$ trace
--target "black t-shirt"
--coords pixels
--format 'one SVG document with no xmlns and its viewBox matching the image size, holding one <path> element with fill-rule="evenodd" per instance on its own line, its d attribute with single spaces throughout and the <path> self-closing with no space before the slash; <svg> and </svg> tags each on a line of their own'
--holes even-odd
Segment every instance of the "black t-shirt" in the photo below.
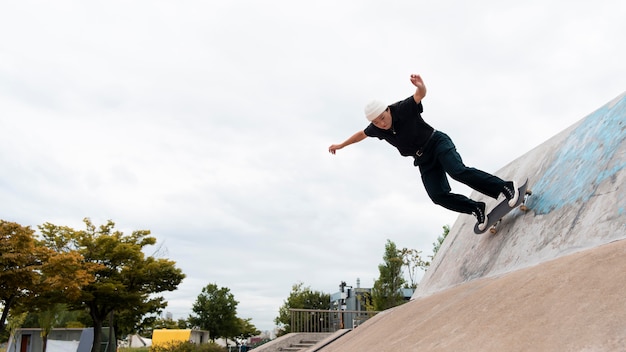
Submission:
<svg viewBox="0 0 626 352">
<path fill-rule="evenodd" d="M 414 156 L 419 149 L 424 146 L 432 134 L 434 129 L 424 121 L 420 114 L 424 111 L 421 103 L 416 103 L 412 95 L 404 100 L 395 103 L 389 106 L 392 118 L 392 128 L 388 130 L 384 130 L 377 127 L 371 123 L 366 127 L 364 131 L 367 136 L 383 139 L 398 149 L 401 155 L 406 156 Z"/>
</svg>

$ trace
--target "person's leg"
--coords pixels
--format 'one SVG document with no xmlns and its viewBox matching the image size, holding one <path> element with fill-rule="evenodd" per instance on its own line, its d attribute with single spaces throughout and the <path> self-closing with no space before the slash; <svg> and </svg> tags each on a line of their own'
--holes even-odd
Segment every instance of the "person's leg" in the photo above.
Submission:
<svg viewBox="0 0 626 352">
<path fill-rule="evenodd" d="M 477 202 L 462 195 L 451 193 L 451 189 L 447 178 L 446 173 L 441 164 L 436 161 L 427 167 L 420 166 L 421 177 L 425 188 L 429 196 L 434 203 L 442 206 L 452 211 L 469 214 L 473 214 L 477 219 L 480 230 L 484 230 L 487 222 L 486 207 L 485 202 Z"/>
<path fill-rule="evenodd" d="M 481 193 L 496 199 L 504 191 L 507 184 L 512 182 L 507 182 L 493 175 L 478 169 L 466 166 L 463 162 L 453 143 L 446 135 L 437 151 L 436 157 L 444 170 L 448 174 L 454 179 L 464 184 Z M 509 198 L 515 195 L 508 195 L 507 198 Z"/>
<path fill-rule="evenodd" d="M 479 205 L 479 203 L 472 200 L 463 195 L 451 193 L 451 189 L 445 171 L 441 165 L 437 163 L 428 169 L 420 167 L 421 176 L 426 192 L 434 203 L 452 211 L 469 214 L 474 213 Z"/>
</svg>

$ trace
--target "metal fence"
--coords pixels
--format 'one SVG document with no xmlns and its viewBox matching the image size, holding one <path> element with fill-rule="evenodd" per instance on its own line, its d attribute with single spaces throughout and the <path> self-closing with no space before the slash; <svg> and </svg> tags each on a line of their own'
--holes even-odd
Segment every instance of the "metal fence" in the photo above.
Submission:
<svg viewBox="0 0 626 352">
<path fill-rule="evenodd" d="M 322 310 L 300 309 L 290 309 L 290 316 L 291 332 L 334 332 L 341 329 L 348 329 L 355 328 L 370 318 L 378 313 L 378 311 L 360 311 L 338 310 Z"/>
</svg>

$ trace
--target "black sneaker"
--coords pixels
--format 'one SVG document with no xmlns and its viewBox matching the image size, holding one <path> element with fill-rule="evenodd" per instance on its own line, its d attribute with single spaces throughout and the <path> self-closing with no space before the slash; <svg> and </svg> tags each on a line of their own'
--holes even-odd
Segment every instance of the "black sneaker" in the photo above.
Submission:
<svg viewBox="0 0 626 352">
<path fill-rule="evenodd" d="M 519 189 L 518 189 L 516 181 L 508 181 L 510 182 L 506 182 L 505 186 L 502 192 L 508 201 L 508 205 L 511 207 L 515 206 L 518 200 L 519 196 Z"/>
<path fill-rule="evenodd" d="M 480 231 L 484 231 L 486 227 L 487 223 L 487 218 L 485 210 L 486 210 L 486 206 L 484 202 L 477 202 L 476 205 L 475 212 L 474 210 L 473 215 L 477 218 L 478 228 Z"/>
</svg>

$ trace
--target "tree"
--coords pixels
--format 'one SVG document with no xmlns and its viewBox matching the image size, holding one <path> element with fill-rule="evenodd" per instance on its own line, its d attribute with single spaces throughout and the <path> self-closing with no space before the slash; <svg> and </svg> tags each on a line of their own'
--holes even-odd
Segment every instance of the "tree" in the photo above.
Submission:
<svg viewBox="0 0 626 352">
<path fill-rule="evenodd" d="M 83 328 L 91 324 L 90 318 L 85 310 L 75 310 L 71 311 L 66 309 L 68 309 L 66 304 L 56 304 L 55 307 L 49 307 L 51 311 L 43 314 L 49 314 L 54 311 L 54 316 L 46 317 L 41 317 L 41 309 L 30 309 L 28 313 L 24 312 L 27 316 L 23 326 L 34 327 L 39 327 L 43 329 L 46 324 L 49 324 L 48 321 L 52 321 L 53 327 L 68 328 Z"/>
<path fill-rule="evenodd" d="M 371 292 L 363 292 L 359 295 L 357 295 L 357 299 L 364 308 L 368 311 L 375 311 Z"/>
<path fill-rule="evenodd" d="M 168 318 L 157 318 L 153 325 L 153 329 L 179 329 L 179 322 L 172 320 L 174 319 Z"/>
<path fill-rule="evenodd" d="M 192 311 L 196 314 L 189 317 L 189 322 L 193 325 L 200 327 L 201 329 L 209 331 L 209 334 L 213 342 L 217 338 L 230 338 L 238 335 L 239 329 L 239 321 L 236 314 L 236 309 L 239 302 L 235 300 L 229 289 L 224 287 L 220 288 L 215 284 L 210 284 L 203 288 L 192 307 Z"/>
<path fill-rule="evenodd" d="M 443 234 L 437 238 L 437 241 L 433 243 L 433 254 L 434 255 L 430 256 L 431 262 L 432 261 L 439 250 L 445 239 L 449 233 L 450 229 L 449 225 L 444 225 L 443 228 Z M 430 266 L 430 262 L 426 262 L 426 266 Z"/>
<path fill-rule="evenodd" d="M 383 257 L 384 263 L 378 266 L 380 275 L 374 284 L 372 291 L 373 310 L 380 311 L 397 306 L 405 302 L 401 289 L 405 281 L 402 275 L 402 271 L 403 261 L 401 257 L 401 253 L 397 250 L 395 243 L 388 239 L 385 248 L 385 253 Z"/>
<path fill-rule="evenodd" d="M 38 325 L 41 329 L 41 335 L 43 343 L 43 352 L 46 352 L 48 336 L 52 329 L 58 326 L 68 314 L 66 303 L 80 298 L 81 289 L 95 281 L 94 272 L 104 266 L 98 263 L 85 263 L 83 256 L 76 252 L 58 252 L 51 248 L 45 247 L 45 242 L 38 241 L 39 253 L 41 260 L 41 268 L 38 283 L 33 294 L 24 299 L 29 310 L 36 312 Z"/>
<path fill-rule="evenodd" d="M 8 322 L 6 326 L 8 331 L 7 341 L 11 335 L 14 335 L 17 330 L 18 329 L 22 327 L 27 318 L 28 314 L 27 312 L 23 312 L 19 313 L 16 314 L 12 312 L 10 316 L 8 316 L 7 320 Z"/>
<path fill-rule="evenodd" d="M 0 304 L 3 308 L 0 318 L 0 330 L 4 330 L 6 320 L 10 311 L 18 301 L 21 298 L 31 295 L 37 285 L 39 278 L 39 271 L 41 268 L 41 261 L 39 257 L 34 234 L 34 230 L 20 225 L 16 223 L 0 220 Z"/>
<path fill-rule="evenodd" d="M 259 335 L 261 333 L 251 322 L 251 318 L 244 319 L 238 318 L 239 331 L 237 336 L 238 336 L 244 339 Z"/>
<path fill-rule="evenodd" d="M 292 286 L 292 290 L 288 298 L 284 302 L 283 306 L 279 307 L 279 316 L 275 318 L 275 322 L 279 328 L 279 335 L 283 335 L 292 331 L 290 309 L 305 309 L 326 310 L 330 309 L 330 295 L 318 291 L 314 291 L 309 287 L 304 287 L 304 283 L 300 282 Z"/>
<path fill-rule="evenodd" d="M 143 252 L 144 247 L 156 244 L 156 238 L 149 236 L 150 230 L 134 230 L 130 236 L 114 229 L 115 224 L 109 220 L 106 224 L 99 227 L 94 226 L 89 218 L 84 218 L 86 229 L 77 231 L 67 227 L 62 227 L 47 223 L 40 227 L 44 244 L 60 253 L 74 253 L 83 257 L 83 270 L 92 274 L 93 281 L 80 289 L 74 299 L 69 299 L 71 307 L 88 311 L 93 323 L 94 337 L 92 352 L 99 352 L 102 338 L 102 327 L 107 320 L 112 318 L 115 311 L 133 312 L 135 318 L 138 322 L 144 314 L 160 312 L 167 304 L 162 297 L 154 294 L 175 290 L 185 276 L 180 269 L 175 267 L 175 262 L 162 258 L 146 257 Z"/>
<path fill-rule="evenodd" d="M 187 319 L 181 318 L 180 317 L 177 321 L 177 328 L 180 329 L 191 329 L 192 327 L 192 326 Z"/>
<path fill-rule="evenodd" d="M 416 272 L 418 268 L 419 269 L 425 270 L 429 262 L 425 262 L 421 257 L 421 251 L 415 249 L 411 249 L 403 248 L 400 252 L 400 257 L 402 260 L 402 264 L 407 267 L 408 274 L 409 272 L 410 285 L 406 284 L 405 283 L 405 287 L 415 289 L 417 286 Z"/>
<path fill-rule="evenodd" d="M 72 252 L 60 253 L 46 246 L 44 242 L 38 240 L 33 230 L 15 223 L 0 220 L 0 265 L 2 269 L 0 273 L 0 297 L 3 307 L 3 314 L 0 323 L 0 328 L 4 327 L 4 322 L 10 309 L 17 309 L 17 313 L 27 310 L 38 312 L 39 324 L 42 329 L 42 337 L 44 341 L 44 352 L 46 347 L 47 335 L 56 324 L 57 316 L 62 313 L 55 307 L 69 299 L 77 299 L 82 287 L 93 281 L 93 271 L 89 272 L 86 268 L 96 269 L 98 264 L 84 264 L 82 255 Z"/>
<path fill-rule="evenodd" d="M 52 304 L 44 310 L 41 310 L 38 314 L 38 319 L 39 327 L 41 327 L 42 347 L 42 352 L 46 352 L 47 348 L 48 336 L 52 329 L 59 324 L 62 318 L 62 314 L 65 310 L 65 306 L 61 304 Z"/>
</svg>

